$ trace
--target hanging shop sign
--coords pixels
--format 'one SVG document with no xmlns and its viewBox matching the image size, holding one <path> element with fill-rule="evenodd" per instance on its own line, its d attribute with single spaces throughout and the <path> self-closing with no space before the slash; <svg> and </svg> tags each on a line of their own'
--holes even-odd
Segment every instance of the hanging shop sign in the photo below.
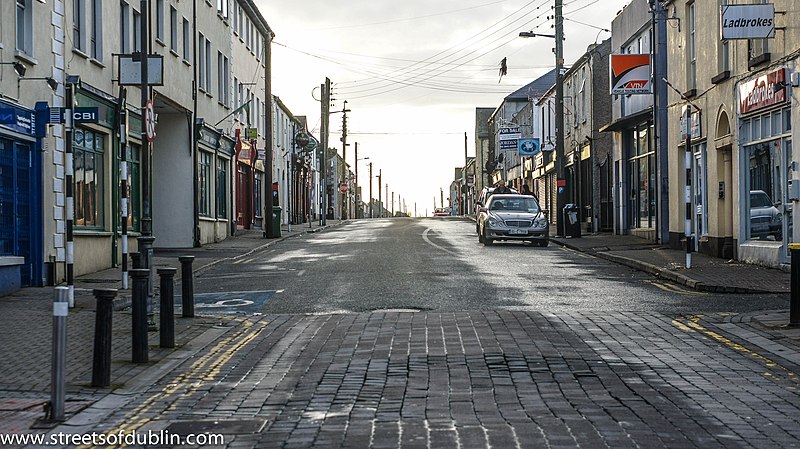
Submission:
<svg viewBox="0 0 800 449">
<path fill-rule="evenodd" d="M 745 114 L 786 102 L 787 99 L 785 85 L 785 71 L 782 67 L 778 69 L 765 74 L 746 82 L 740 83 L 738 87 L 738 92 L 739 114 Z"/>
<path fill-rule="evenodd" d="M 742 4 L 740 5 L 724 5 L 720 7 L 721 15 L 720 27 L 721 37 L 723 40 L 732 39 L 745 39 L 774 38 L 775 34 L 775 10 L 773 4 Z"/>
<path fill-rule="evenodd" d="M 119 79 L 118 81 L 120 85 L 141 85 L 142 76 L 141 75 L 141 54 L 127 54 L 119 55 L 118 60 L 119 63 L 118 68 Z M 163 86 L 163 55 L 151 54 L 147 56 L 147 85 Z"/>
<path fill-rule="evenodd" d="M 610 94 L 617 95 L 648 94 L 652 94 L 651 71 L 651 54 L 616 54 L 609 56 L 610 82 Z"/>
<path fill-rule="evenodd" d="M 520 139 L 519 142 L 518 151 L 520 156 L 533 156 L 541 152 L 540 142 L 539 138 L 528 138 L 526 139 Z"/>
<path fill-rule="evenodd" d="M 0 124 L 11 130 L 27 135 L 35 135 L 35 119 L 34 112 L 29 110 L 4 103 L 0 103 Z"/>
<path fill-rule="evenodd" d="M 505 128 L 500 128 L 498 133 L 499 139 L 499 146 L 500 150 L 506 150 L 517 149 L 518 145 L 518 141 L 521 137 L 521 132 L 519 127 L 503 127 Z"/>
</svg>

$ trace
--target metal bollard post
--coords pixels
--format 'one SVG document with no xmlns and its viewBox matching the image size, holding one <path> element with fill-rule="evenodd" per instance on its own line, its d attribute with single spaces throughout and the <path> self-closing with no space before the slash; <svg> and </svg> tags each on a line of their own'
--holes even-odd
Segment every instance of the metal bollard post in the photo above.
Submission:
<svg viewBox="0 0 800 449">
<path fill-rule="evenodd" d="M 193 275 L 192 264 L 195 258 L 194 256 L 180 256 L 179 260 L 181 264 L 182 311 L 182 316 L 185 318 L 189 318 L 194 317 L 194 302 Z"/>
<path fill-rule="evenodd" d="M 147 301 L 147 286 L 149 273 L 149 269 L 134 269 L 129 272 L 133 280 L 132 285 L 132 363 L 147 363 L 149 358 L 148 349 Z"/>
<path fill-rule="evenodd" d="M 158 268 L 157 272 L 160 277 L 160 347 L 165 348 L 175 348 L 175 342 L 174 302 L 174 277 L 177 271 L 176 268 L 169 267 L 167 268 Z"/>
<path fill-rule="evenodd" d="M 142 236 L 137 238 L 140 253 L 142 254 L 141 258 L 142 262 L 142 269 L 149 269 L 147 289 L 147 306 L 148 330 L 156 331 L 156 327 L 154 319 L 154 302 L 155 272 L 155 268 L 153 260 L 153 244 L 156 237 L 150 236 Z"/>
<path fill-rule="evenodd" d="M 69 306 L 69 287 L 56 287 L 53 305 L 53 329 L 51 379 L 51 400 L 49 406 L 49 419 L 52 421 L 65 421 L 65 378 L 67 341 L 67 321 Z"/>
<path fill-rule="evenodd" d="M 790 250 L 791 258 L 791 279 L 790 284 L 791 288 L 790 301 L 790 313 L 789 326 L 800 326 L 800 243 L 790 243 L 788 246 Z"/>
<path fill-rule="evenodd" d="M 117 289 L 94 289 L 93 293 L 96 299 L 96 313 L 93 354 L 92 377 L 91 385 L 94 387 L 109 387 L 111 383 L 111 359 L 112 337 L 113 301 L 117 294 Z"/>
<path fill-rule="evenodd" d="M 132 268 L 134 269 L 138 269 L 143 268 L 142 263 L 142 254 L 138 252 L 132 252 L 134 253 L 130 253 L 130 255 L 132 263 Z"/>
</svg>

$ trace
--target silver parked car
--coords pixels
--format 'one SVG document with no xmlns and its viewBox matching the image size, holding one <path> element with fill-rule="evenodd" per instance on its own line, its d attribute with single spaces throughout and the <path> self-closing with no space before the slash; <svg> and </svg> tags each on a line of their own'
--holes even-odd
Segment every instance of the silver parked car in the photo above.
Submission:
<svg viewBox="0 0 800 449">
<path fill-rule="evenodd" d="M 490 245 L 495 241 L 515 240 L 531 242 L 543 247 L 549 244 L 549 223 L 545 213 L 541 210 L 535 197 L 526 195 L 512 194 L 500 194 L 490 196 L 485 207 L 481 207 L 478 224 L 480 230 L 478 235 L 479 241 L 485 245 Z"/>
</svg>

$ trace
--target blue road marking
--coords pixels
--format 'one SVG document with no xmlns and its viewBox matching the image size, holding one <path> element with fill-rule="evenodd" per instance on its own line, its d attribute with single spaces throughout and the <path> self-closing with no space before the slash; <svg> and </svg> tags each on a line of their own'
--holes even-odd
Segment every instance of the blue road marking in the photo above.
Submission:
<svg viewBox="0 0 800 449">
<path fill-rule="evenodd" d="M 195 307 L 198 313 L 217 314 L 249 314 L 262 313 L 264 305 L 272 298 L 276 291 L 246 291 L 242 292 L 194 293 Z M 181 305 L 181 296 L 175 296 L 175 305 Z"/>
</svg>

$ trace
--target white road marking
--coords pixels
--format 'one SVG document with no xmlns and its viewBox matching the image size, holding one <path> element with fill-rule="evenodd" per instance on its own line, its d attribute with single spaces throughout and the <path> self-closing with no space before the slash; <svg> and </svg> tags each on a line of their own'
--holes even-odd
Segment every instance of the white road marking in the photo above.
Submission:
<svg viewBox="0 0 800 449">
<path fill-rule="evenodd" d="M 429 239 L 428 234 L 430 230 L 431 232 L 431 228 L 426 228 L 422 235 L 423 239 L 427 243 L 436 248 L 440 250 L 455 256 L 459 256 L 459 254 L 444 248 L 434 243 Z"/>
</svg>

